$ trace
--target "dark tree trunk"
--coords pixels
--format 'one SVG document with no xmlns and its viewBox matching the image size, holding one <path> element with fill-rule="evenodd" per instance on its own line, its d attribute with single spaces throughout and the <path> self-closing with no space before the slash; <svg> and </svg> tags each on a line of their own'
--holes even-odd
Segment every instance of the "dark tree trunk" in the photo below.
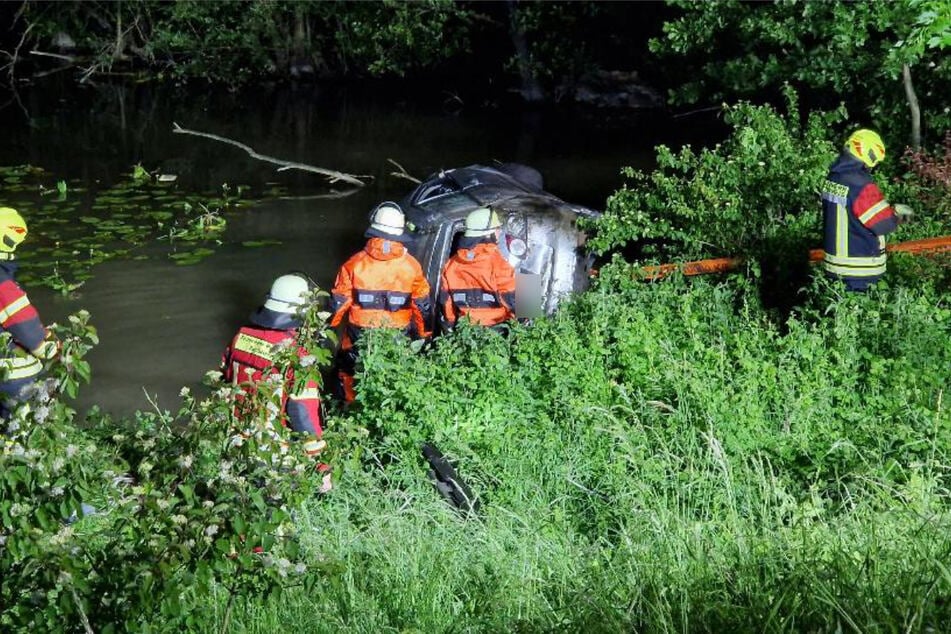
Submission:
<svg viewBox="0 0 951 634">
<path fill-rule="evenodd" d="M 525 100 L 529 102 L 539 102 L 543 100 L 545 95 L 532 66 L 528 43 L 524 30 L 518 20 L 518 0 L 508 0 L 507 4 L 510 24 L 510 36 L 516 53 L 516 57 L 521 80 L 521 87 L 520 92 Z"/>
</svg>

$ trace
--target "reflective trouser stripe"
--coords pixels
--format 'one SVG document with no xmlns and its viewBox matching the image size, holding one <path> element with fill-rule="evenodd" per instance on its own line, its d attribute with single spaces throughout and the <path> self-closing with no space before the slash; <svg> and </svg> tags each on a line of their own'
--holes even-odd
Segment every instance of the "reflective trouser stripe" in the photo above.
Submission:
<svg viewBox="0 0 951 634">
<path fill-rule="evenodd" d="M 14 357 L 10 358 L 0 359 L 0 380 L 14 380 L 32 377 L 38 374 L 42 371 L 43 367 L 42 363 L 34 357 Z"/>
</svg>

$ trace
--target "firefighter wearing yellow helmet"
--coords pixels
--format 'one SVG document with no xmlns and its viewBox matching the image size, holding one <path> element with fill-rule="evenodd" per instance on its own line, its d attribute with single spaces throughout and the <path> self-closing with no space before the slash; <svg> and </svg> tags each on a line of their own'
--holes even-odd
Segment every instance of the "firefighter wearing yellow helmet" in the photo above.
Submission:
<svg viewBox="0 0 951 634">
<path fill-rule="evenodd" d="M 448 261 L 441 272 L 439 293 L 440 323 L 444 331 L 451 330 L 460 318 L 468 318 L 472 323 L 492 327 L 515 318 L 515 271 L 499 250 L 498 241 L 503 223 L 498 214 L 488 208 L 478 208 L 469 213 L 465 221 L 465 231 L 459 242 L 458 249 Z"/>
<path fill-rule="evenodd" d="M 886 269 L 885 241 L 887 235 L 894 231 L 902 219 L 910 215 L 910 209 L 902 205 L 891 205 L 873 180 L 870 171 L 886 158 L 886 149 L 881 137 L 873 130 L 861 129 L 850 134 L 838 159 L 832 164 L 821 194 L 823 212 L 824 254 L 823 266 L 827 275 L 840 280 L 852 291 L 864 291 L 883 276 Z"/>
<path fill-rule="evenodd" d="M 49 339 L 47 331 L 40 320 L 38 313 L 15 278 L 17 267 L 15 260 L 15 250 L 26 237 L 28 232 L 26 223 L 20 213 L 10 207 L 0 207 L 0 330 L 9 334 L 9 342 L 5 349 L 0 350 L 0 417 L 8 419 L 17 403 L 23 399 L 26 388 L 36 381 L 43 369 L 43 362 L 55 356 L 58 351 L 58 345 Z"/>
</svg>

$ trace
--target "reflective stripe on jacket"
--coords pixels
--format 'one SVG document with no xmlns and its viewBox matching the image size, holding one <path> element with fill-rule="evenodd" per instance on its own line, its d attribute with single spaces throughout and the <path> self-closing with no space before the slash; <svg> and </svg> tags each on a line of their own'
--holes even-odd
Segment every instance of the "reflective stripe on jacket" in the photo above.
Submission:
<svg viewBox="0 0 951 634">
<path fill-rule="evenodd" d="M 25 292 L 14 279 L 18 264 L 12 261 L 0 262 L 0 331 L 9 333 L 11 340 L 6 350 L 0 352 L 0 381 L 15 381 L 37 376 L 43 371 L 42 359 L 46 359 L 51 356 L 45 345 L 47 332 L 40 320 L 37 310 L 30 302 Z"/>
<path fill-rule="evenodd" d="M 375 237 L 368 240 L 365 248 L 347 260 L 339 270 L 332 292 L 334 314 L 330 324 L 335 327 L 346 318 L 350 325 L 360 329 L 382 327 L 397 328 L 417 336 L 428 336 L 432 310 L 429 285 L 417 260 L 407 252 L 405 246 L 398 242 Z"/>
<path fill-rule="evenodd" d="M 304 441 L 304 450 L 310 455 L 315 455 L 323 448 L 320 399 L 319 387 L 315 381 L 308 380 L 305 385 L 296 385 L 293 368 L 287 368 L 283 373 L 274 365 L 279 347 L 283 345 L 296 345 L 297 330 L 281 330 L 246 325 L 240 329 L 225 352 L 223 359 L 224 378 L 233 384 L 242 386 L 246 394 L 255 394 L 259 383 L 275 375 L 282 375 L 282 381 L 275 391 L 281 402 L 273 404 L 275 409 L 281 413 L 281 423 L 299 433 L 309 435 Z M 302 358 L 308 354 L 307 350 L 298 345 L 297 354 Z M 240 401 L 236 411 L 241 410 Z"/>
<path fill-rule="evenodd" d="M 824 248 L 825 253 L 823 266 L 829 274 L 843 279 L 854 288 L 864 288 L 879 279 L 886 271 L 885 236 L 897 228 L 897 219 L 892 208 L 872 179 L 867 169 L 861 162 L 844 153 L 832 166 L 821 193 L 823 208 Z"/>
<path fill-rule="evenodd" d="M 439 300 L 443 325 L 453 327 L 460 317 L 466 316 L 476 324 L 492 326 L 515 317 L 515 274 L 513 268 L 502 255 L 494 242 L 482 242 L 470 247 L 459 248 L 444 267 L 441 277 Z"/>
</svg>

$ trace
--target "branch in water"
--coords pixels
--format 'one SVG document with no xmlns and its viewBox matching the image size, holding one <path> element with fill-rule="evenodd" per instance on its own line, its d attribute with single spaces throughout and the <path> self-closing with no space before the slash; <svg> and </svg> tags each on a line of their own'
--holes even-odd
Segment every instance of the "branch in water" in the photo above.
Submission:
<svg viewBox="0 0 951 634">
<path fill-rule="evenodd" d="M 373 177 L 364 175 L 359 176 L 297 162 L 287 161 L 258 153 L 248 145 L 228 138 L 208 133 L 187 129 L 173 122 L 173 133 L 192 135 L 211 139 L 235 146 L 243 150 L 252 158 L 281 166 L 276 171 L 284 171 L 294 169 L 320 174 L 328 178 L 331 184 L 341 181 L 360 187 L 365 185 L 362 179 L 368 179 Z"/>
<path fill-rule="evenodd" d="M 416 184 L 422 183 L 421 181 L 409 174 L 401 164 L 392 159 L 389 158 L 386 160 L 395 166 L 400 170 L 397 172 L 390 172 L 390 175 L 410 181 Z"/>
</svg>

